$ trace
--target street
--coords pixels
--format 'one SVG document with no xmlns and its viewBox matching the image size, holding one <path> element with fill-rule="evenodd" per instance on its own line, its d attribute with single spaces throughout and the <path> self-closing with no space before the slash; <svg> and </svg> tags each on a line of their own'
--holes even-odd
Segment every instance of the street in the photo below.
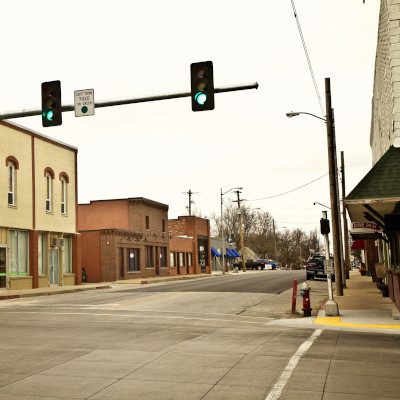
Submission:
<svg viewBox="0 0 400 400">
<path fill-rule="evenodd" d="M 268 324 L 272 319 L 253 315 L 247 316 L 243 311 L 290 287 L 293 279 L 304 275 L 304 271 L 261 271 L 248 273 L 141 287 L 125 285 L 111 289 L 4 301 L 0 302 L 1 328 L 0 400 L 77 399 L 305 399 L 386 399 L 400 397 L 400 336 L 286 327 Z M 269 292 L 262 293 L 262 287 L 268 288 Z"/>
</svg>

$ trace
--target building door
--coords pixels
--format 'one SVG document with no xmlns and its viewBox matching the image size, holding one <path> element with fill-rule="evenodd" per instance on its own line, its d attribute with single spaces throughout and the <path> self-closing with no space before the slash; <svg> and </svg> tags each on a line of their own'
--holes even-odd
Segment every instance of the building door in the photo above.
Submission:
<svg viewBox="0 0 400 400">
<path fill-rule="evenodd" d="M 119 279 L 125 279 L 125 272 L 124 261 L 125 253 L 123 248 L 118 248 L 119 267 Z"/>
<path fill-rule="evenodd" d="M 51 248 L 50 251 L 50 264 L 49 273 L 50 285 L 58 285 L 59 283 L 59 255 L 58 248 Z"/>
<path fill-rule="evenodd" d="M 2 288 L 6 288 L 6 248 L 4 247 L 0 247 L 0 289 Z"/>
</svg>

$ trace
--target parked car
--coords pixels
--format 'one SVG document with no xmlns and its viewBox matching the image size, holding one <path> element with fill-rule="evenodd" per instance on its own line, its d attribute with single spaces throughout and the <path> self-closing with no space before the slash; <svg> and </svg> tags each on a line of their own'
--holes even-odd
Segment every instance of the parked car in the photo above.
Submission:
<svg viewBox="0 0 400 400">
<path fill-rule="evenodd" d="M 315 277 L 327 279 L 327 275 L 326 275 L 324 266 L 325 256 L 321 254 L 316 254 L 309 258 L 307 262 L 306 267 L 306 278 L 307 280 L 311 280 L 315 279 Z M 335 274 L 331 275 L 332 282 L 336 281 L 335 280 Z"/>
<path fill-rule="evenodd" d="M 265 269 L 266 270 L 268 269 L 273 270 L 271 269 L 276 269 L 277 265 L 276 263 L 270 260 L 264 259 L 259 259 L 255 260 L 251 259 L 247 259 L 245 265 L 247 270 L 248 269 L 261 270 Z M 241 261 L 233 264 L 234 267 L 242 268 L 242 263 Z"/>
</svg>

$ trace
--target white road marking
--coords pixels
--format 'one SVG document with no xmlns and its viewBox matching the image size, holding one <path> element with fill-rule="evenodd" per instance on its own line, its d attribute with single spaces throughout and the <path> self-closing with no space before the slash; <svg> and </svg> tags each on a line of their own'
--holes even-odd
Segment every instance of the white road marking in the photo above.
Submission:
<svg viewBox="0 0 400 400">
<path fill-rule="evenodd" d="M 292 356 L 277 382 L 271 390 L 265 400 L 275 400 L 279 399 L 281 395 L 283 390 L 287 383 L 293 371 L 297 365 L 300 359 L 313 343 L 316 338 L 322 333 L 322 330 L 318 329 L 301 345 L 293 356 Z"/>
</svg>

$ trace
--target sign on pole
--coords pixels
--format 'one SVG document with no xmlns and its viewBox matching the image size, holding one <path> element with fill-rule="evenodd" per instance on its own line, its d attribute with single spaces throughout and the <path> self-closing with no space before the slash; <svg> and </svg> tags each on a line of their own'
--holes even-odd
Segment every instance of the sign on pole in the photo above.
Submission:
<svg viewBox="0 0 400 400">
<path fill-rule="evenodd" d="M 324 266 L 325 274 L 328 275 L 333 275 L 333 261 L 331 260 L 324 260 Z"/>
<path fill-rule="evenodd" d="M 74 91 L 74 103 L 75 117 L 95 115 L 94 96 L 94 89 L 86 89 Z"/>
</svg>

